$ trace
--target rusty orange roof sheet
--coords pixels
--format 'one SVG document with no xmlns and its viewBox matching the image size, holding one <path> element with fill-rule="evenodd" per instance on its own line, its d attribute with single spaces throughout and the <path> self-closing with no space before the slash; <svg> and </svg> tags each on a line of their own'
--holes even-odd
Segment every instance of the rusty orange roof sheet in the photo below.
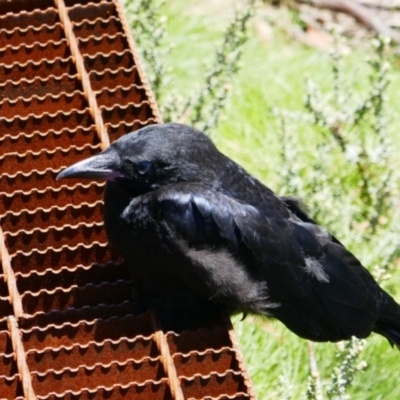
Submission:
<svg viewBox="0 0 400 400">
<path fill-rule="evenodd" d="M 163 122 L 142 67 L 119 0 L 74 1 L 70 0 L 0 0 L 0 361 L 0 397 L 7 399 L 221 399 L 251 399 L 255 398 L 230 321 L 225 315 L 196 330 L 177 332 L 160 330 L 156 315 L 150 311 L 140 315 L 131 315 L 131 278 L 120 257 L 108 246 L 102 219 L 104 182 L 66 183 L 55 180 L 55 176 L 66 166 L 100 151 L 120 136 L 146 125 Z"/>
</svg>

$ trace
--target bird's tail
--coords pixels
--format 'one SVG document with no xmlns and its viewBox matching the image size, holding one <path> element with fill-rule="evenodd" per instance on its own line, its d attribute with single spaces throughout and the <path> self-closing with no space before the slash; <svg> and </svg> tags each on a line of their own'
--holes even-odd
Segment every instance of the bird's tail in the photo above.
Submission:
<svg viewBox="0 0 400 400">
<path fill-rule="evenodd" d="M 382 291 L 382 300 L 379 311 L 377 323 L 375 325 L 374 331 L 386 337 L 392 346 L 395 345 L 400 351 L 400 305 L 396 303 L 392 297 L 385 292 Z"/>
</svg>

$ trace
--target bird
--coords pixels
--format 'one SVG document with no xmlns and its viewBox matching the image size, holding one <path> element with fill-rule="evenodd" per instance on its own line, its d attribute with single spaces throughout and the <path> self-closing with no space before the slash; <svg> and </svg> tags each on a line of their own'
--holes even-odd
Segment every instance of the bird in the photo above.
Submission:
<svg viewBox="0 0 400 400">
<path fill-rule="evenodd" d="M 301 338 L 319 342 L 336 342 L 354 337 L 366 339 L 373 331 L 383 336 L 393 345 L 400 346 L 400 307 L 390 295 L 381 288 L 370 273 L 343 244 L 309 216 L 298 198 L 279 196 L 235 162 L 219 151 L 207 135 L 187 125 L 175 123 L 166 123 L 147 126 L 121 137 L 100 153 L 71 165 L 58 174 L 57 179 L 98 179 L 106 181 L 104 200 L 104 226 L 109 241 L 131 270 L 137 298 L 146 299 L 139 307 L 153 307 L 160 312 L 164 325 L 184 323 L 190 318 L 202 318 L 222 306 L 230 313 L 257 314 L 276 319 Z"/>
</svg>

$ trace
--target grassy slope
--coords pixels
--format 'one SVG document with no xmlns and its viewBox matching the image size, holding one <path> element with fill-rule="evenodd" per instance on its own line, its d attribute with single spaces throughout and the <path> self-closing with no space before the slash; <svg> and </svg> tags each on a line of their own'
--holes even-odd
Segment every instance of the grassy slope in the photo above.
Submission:
<svg viewBox="0 0 400 400">
<path fill-rule="evenodd" d="M 280 177 L 275 166 L 279 163 L 278 155 L 279 149 L 276 124 L 268 115 L 267 108 L 272 105 L 294 109 L 299 108 L 303 100 L 304 77 L 306 73 L 322 83 L 328 79 L 328 56 L 324 53 L 307 48 L 295 42 L 291 42 L 277 34 L 273 42 L 264 43 L 253 33 L 242 60 L 244 67 L 233 84 L 233 93 L 214 138 L 219 148 L 246 168 L 273 189 L 279 186 Z M 250 317 L 242 323 L 235 317 L 234 323 L 259 399 L 285 398 L 285 393 L 295 399 L 301 398 L 305 392 L 308 372 L 307 343 L 293 335 L 279 323 Z M 231 10 L 229 2 L 208 2 L 206 6 L 197 6 L 195 1 L 175 1 L 167 6 L 169 41 L 175 44 L 168 61 L 175 79 L 175 89 L 186 95 L 197 87 L 205 69 L 204 63 L 209 62 L 214 46 L 228 19 Z M 385 340 L 375 335 L 369 341 L 363 356 L 369 367 L 362 373 L 356 375 L 353 387 L 350 392 L 353 399 L 400 399 L 400 387 L 398 383 L 398 369 L 400 354 L 389 346 Z M 334 364 L 335 344 L 315 344 L 316 356 L 323 378 L 328 379 Z M 350 56 L 349 71 L 359 71 L 361 53 Z M 400 282 L 396 275 L 391 286 Z M 396 86 L 391 91 L 394 98 Z"/>
</svg>

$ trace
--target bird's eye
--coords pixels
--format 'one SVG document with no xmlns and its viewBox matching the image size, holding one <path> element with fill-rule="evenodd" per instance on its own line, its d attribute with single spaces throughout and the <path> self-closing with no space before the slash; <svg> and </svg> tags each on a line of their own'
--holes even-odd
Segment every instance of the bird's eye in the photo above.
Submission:
<svg viewBox="0 0 400 400">
<path fill-rule="evenodd" d="M 148 161 L 140 161 L 137 166 L 138 173 L 141 175 L 145 175 L 146 174 L 150 171 L 152 167 L 152 163 Z"/>
</svg>

